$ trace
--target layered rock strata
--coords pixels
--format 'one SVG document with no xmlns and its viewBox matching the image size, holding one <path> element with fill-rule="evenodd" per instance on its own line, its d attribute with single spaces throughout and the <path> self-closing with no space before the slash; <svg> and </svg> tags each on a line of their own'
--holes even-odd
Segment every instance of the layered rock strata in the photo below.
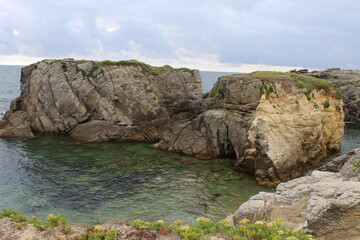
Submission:
<svg viewBox="0 0 360 240">
<path fill-rule="evenodd" d="M 280 218 L 284 220 L 284 224 L 288 227 L 298 230 L 303 229 L 314 235 L 320 239 L 333 240 L 343 239 L 350 240 L 358 239 L 360 235 L 360 172 L 359 168 L 352 165 L 360 160 L 360 149 L 357 149 L 346 155 L 335 159 L 325 166 L 320 169 L 323 171 L 314 171 L 311 175 L 295 179 L 278 185 L 275 193 L 266 193 L 262 192 L 252 197 L 246 202 L 242 204 L 236 212 L 230 217 L 236 226 L 240 220 L 245 218 L 254 221 L 264 220 L 269 221 Z M 329 170 L 333 172 L 324 171 L 322 170 Z"/>
<path fill-rule="evenodd" d="M 279 183 L 299 176 L 306 170 L 313 166 L 330 152 L 339 150 L 344 126 L 342 104 L 332 84 L 317 78 L 292 73 L 262 72 L 221 77 L 204 99 L 201 90 L 201 79 L 197 70 L 181 69 L 174 69 L 170 66 L 154 67 L 134 60 L 114 62 L 76 61 L 72 59 L 63 60 L 46 60 L 33 64 L 22 69 L 21 84 L 21 96 L 12 101 L 11 106 L 0 123 L 0 137 L 30 137 L 37 133 L 55 133 L 66 134 L 78 140 L 91 142 L 116 140 L 121 141 L 160 141 L 156 146 L 162 149 L 190 154 L 205 159 L 224 157 L 236 157 L 236 167 L 241 170 L 255 174 L 258 183 L 271 187 L 275 186 Z"/>
<path fill-rule="evenodd" d="M 159 67 L 153 67 L 135 60 L 115 62 L 76 61 L 72 59 L 46 60 L 33 64 L 22 69 L 21 80 L 21 96 L 12 101 L 11 106 L 0 123 L 0 137 L 31 137 L 35 132 L 46 133 L 56 133 L 67 134 L 76 139 L 84 141 L 135 140 L 155 141 L 159 139 L 164 128 L 168 125 L 172 125 L 176 122 L 191 119 L 203 110 L 201 82 L 198 70 L 180 69 L 174 69 L 169 66 Z"/>
<path fill-rule="evenodd" d="M 342 101 L 335 96 L 335 91 L 330 84 L 318 79 L 310 77 L 302 77 L 296 74 L 268 73 L 257 72 L 253 74 L 231 76 L 220 78 L 208 96 L 213 102 L 207 110 L 192 121 L 176 126 L 165 132 L 163 138 L 157 146 L 163 149 L 190 154 L 206 159 L 220 157 L 236 157 L 236 167 L 241 170 L 255 174 L 258 183 L 271 187 L 276 186 L 279 182 L 286 181 L 299 176 L 305 171 L 316 164 L 330 152 L 340 150 L 341 139 L 343 135 L 344 119 L 342 107 Z"/>
<path fill-rule="evenodd" d="M 313 76 L 330 82 L 337 86 L 340 90 L 344 103 L 345 121 L 354 122 L 360 122 L 360 70 L 343 70 L 339 68 L 331 68 L 324 71 L 312 71 L 310 72 L 305 69 L 294 71 L 293 72 L 309 76 Z"/>
</svg>

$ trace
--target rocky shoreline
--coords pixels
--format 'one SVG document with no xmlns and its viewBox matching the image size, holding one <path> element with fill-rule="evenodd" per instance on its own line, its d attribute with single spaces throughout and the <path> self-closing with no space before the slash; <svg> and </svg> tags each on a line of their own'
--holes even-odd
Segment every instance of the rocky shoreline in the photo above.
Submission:
<svg viewBox="0 0 360 240">
<path fill-rule="evenodd" d="M 200 76 L 198 70 L 176 69 L 169 66 L 155 67 L 133 60 L 114 62 L 78 61 L 71 59 L 58 60 L 45 60 L 23 68 L 21 79 L 21 95 L 12 101 L 10 109 L 0 121 L 0 137 L 34 137 L 34 133 L 50 133 L 65 134 L 72 138 L 87 142 L 108 141 L 142 141 L 157 142 L 154 146 L 161 149 L 192 155 L 204 159 L 231 157 L 235 159 L 234 164 L 237 169 L 254 174 L 258 183 L 270 187 L 277 187 L 275 193 L 259 193 L 245 203 L 230 217 L 237 226 L 243 217 L 255 221 L 272 221 L 277 218 L 283 218 L 288 227 L 298 230 L 303 229 L 322 239 L 357 239 L 360 234 L 360 183 L 359 168 L 354 168 L 360 158 L 360 148 L 346 155 L 335 159 L 310 175 L 301 177 L 306 171 L 315 166 L 330 153 L 339 151 L 344 130 L 344 120 L 360 122 L 360 86 L 357 81 L 360 71 L 330 69 L 322 72 L 301 70 L 288 73 L 270 72 L 258 72 L 220 77 L 209 93 L 202 94 Z M 16 232 L 11 222 L 4 218 L 0 224 L 11 227 L 3 233 Z M 53 233 L 44 233 L 44 240 Z M 31 226 L 24 231 L 33 232 Z M 129 229 L 122 225 L 125 234 Z M 156 239 L 173 239 L 160 236 Z M 345 103 L 343 112 L 343 98 Z"/>
<path fill-rule="evenodd" d="M 305 230 L 320 239 L 332 240 L 341 239 L 359 239 L 360 233 L 360 167 L 355 167 L 360 160 L 360 147 L 345 155 L 335 158 L 327 164 L 314 171 L 308 176 L 301 177 L 278 185 L 275 193 L 268 193 L 262 192 L 252 197 L 246 202 L 241 205 L 234 215 L 230 217 L 236 225 L 241 219 L 246 218 L 252 221 L 271 221 L 278 218 L 284 219 L 287 227 L 298 230 Z"/>
</svg>

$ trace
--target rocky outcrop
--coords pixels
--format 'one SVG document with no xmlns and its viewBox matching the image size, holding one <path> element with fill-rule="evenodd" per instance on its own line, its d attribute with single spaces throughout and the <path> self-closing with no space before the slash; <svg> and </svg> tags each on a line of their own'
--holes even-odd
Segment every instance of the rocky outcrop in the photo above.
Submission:
<svg viewBox="0 0 360 240">
<path fill-rule="evenodd" d="M 175 151 L 197 156 L 198 158 L 208 159 L 220 157 L 234 157 L 243 155 L 247 138 L 247 132 L 253 119 L 256 108 L 259 103 L 261 96 L 261 90 L 262 82 L 257 79 L 253 79 L 249 77 L 240 77 L 230 78 L 224 77 L 219 79 L 210 93 L 210 97 L 207 99 L 210 109 L 202 113 L 192 121 L 176 126 L 165 132 L 163 137 L 157 147 L 171 151 Z"/>
<path fill-rule="evenodd" d="M 324 71 L 315 71 L 309 72 L 305 69 L 294 71 L 293 72 L 309 76 L 313 76 L 330 82 L 337 86 L 340 89 L 344 103 L 345 121 L 356 122 L 360 122 L 360 70 L 342 70 L 339 68 L 331 68 Z"/>
<path fill-rule="evenodd" d="M 339 151 L 344 125 L 343 119 L 342 102 L 335 96 L 336 90 L 331 90 L 332 86 L 323 80 L 292 74 L 255 72 L 254 74 L 229 76 L 220 78 L 208 96 L 214 101 L 209 104 L 209 110 L 201 114 L 192 121 L 176 126 L 165 132 L 163 138 L 157 146 L 160 148 L 195 155 L 201 158 L 236 157 L 236 167 L 241 170 L 255 174 L 258 183 L 271 187 L 275 186 L 279 183 L 299 176 L 305 171 L 316 164 L 331 151 Z"/>
<path fill-rule="evenodd" d="M 56 133 L 67 134 L 74 138 L 84 141 L 135 140 L 157 141 L 166 126 L 192 118 L 203 110 L 200 76 L 198 70 L 180 69 L 174 69 L 169 66 L 159 67 L 154 67 L 134 60 L 115 62 L 76 61 L 72 59 L 46 60 L 33 64 L 22 69 L 21 84 L 21 96 L 12 101 L 11 106 L 0 123 L 0 137 L 28 137 L 37 132 L 44 133 Z"/>
<path fill-rule="evenodd" d="M 360 171 L 351 164 L 360 159 L 360 148 L 346 155 L 335 159 L 324 167 L 320 169 L 330 170 L 335 172 L 314 171 L 311 175 L 295 179 L 278 185 L 275 193 L 266 193 L 262 192 L 252 197 L 246 202 L 242 204 L 236 212 L 230 217 L 236 225 L 241 219 L 246 218 L 252 221 L 256 221 L 260 220 L 269 221 L 279 218 L 284 219 L 284 224 L 289 227 L 298 230 L 303 229 L 314 235 L 320 239 L 333 240 L 341 239 L 352 240 L 358 239 L 360 235 L 360 181 L 359 183 Z"/>
</svg>

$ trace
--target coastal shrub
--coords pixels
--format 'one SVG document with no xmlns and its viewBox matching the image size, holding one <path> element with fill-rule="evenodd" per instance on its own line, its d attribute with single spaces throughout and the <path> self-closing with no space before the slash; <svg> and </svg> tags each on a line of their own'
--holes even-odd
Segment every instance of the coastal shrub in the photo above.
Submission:
<svg viewBox="0 0 360 240">
<path fill-rule="evenodd" d="M 337 89 L 334 94 L 334 96 L 335 98 L 340 100 L 341 99 L 343 98 L 341 91 L 338 89 Z"/>
<path fill-rule="evenodd" d="M 250 224 L 250 220 L 244 219 L 239 222 L 239 226 L 235 227 L 234 228 L 230 220 L 223 220 L 216 222 L 206 218 L 198 218 L 195 223 L 191 225 L 185 224 L 181 221 L 175 221 L 172 225 L 167 225 L 162 221 L 160 220 L 154 223 L 145 222 L 141 220 L 135 220 L 131 225 L 139 230 L 147 229 L 150 230 L 156 230 L 168 228 L 176 232 L 185 240 L 201 240 L 210 239 L 209 235 L 217 233 L 221 233 L 233 239 L 242 240 L 265 239 L 272 239 L 303 240 L 311 240 L 315 239 L 311 235 L 307 235 L 304 231 L 293 231 L 287 228 L 283 227 L 281 220 L 276 220 L 268 223 L 263 221 L 260 221 Z"/>
<path fill-rule="evenodd" d="M 276 93 L 276 89 L 275 85 L 271 84 L 264 83 L 261 87 L 261 90 L 264 95 L 265 93 L 266 99 L 269 99 L 271 93 L 274 93 L 272 92 Z"/>
<path fill-rule="evenodd" d="M 329 108 L 330 107 L 330 103 L 327 99 L 323 104 L 324 108 Z"/>
<path fill-rule="evenodd" d="M 4 213 L 0 213 L 0 218 L 8 217 L 9 218 L 13 221 L 17 223 L 22 223 L 22 226 L 26 226 L 28 224 L 34 224 L 32 225 L 42 231 L 47 230 L 47 229 L 52 227 L 61 226 L 63 229 L 65 233 L 70 233 L 73 231 L 70 225 L 67 220 L 60 215 L 55 215 L 51 214 L 47 216 L 47 221 L 41 221 L 34 217 L 31 219 L 23 215 L 22 215 L 17 211 L 9 209 L 2 209 Z"/>
<path fill-rule="evenodd" d="M 87 229 L 86 233 L 80 235 L 76 237 L 76 240 L 116 240 L 117 236 L 117 232 L 116 231 L 111 229 L 105 230 L 102 227 L 98 226 L 94 226 Z"/>
</svg>

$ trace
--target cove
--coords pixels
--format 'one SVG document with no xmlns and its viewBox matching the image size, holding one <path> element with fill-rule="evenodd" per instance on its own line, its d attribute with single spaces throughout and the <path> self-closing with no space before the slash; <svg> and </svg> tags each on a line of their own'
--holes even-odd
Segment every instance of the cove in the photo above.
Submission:
<svg viewBox="0 0 360 240">
<path fill-rule="evenodd" d="M 241 203 L 246 201 L 251 196 L 261 191 L 270 191 L 272 190 L 258 185 L 253 177 L 234 171 L 233 166 L 234 159 L 199 160 L 190 156 L 153 149 L 149 143 L 118 143 L 114 142 L 100 143 L 83 143 L 72 140 L 65 136 L 45 134 L 32 139 L 0 139 L 0 207 L 5 208 L 15 209 L 30 217 L 35 215 L 43 219 L 50 213 L 62 215 L 71 222 L 76 223 L 98 224 L 114 219 L 118 219 L 130 221 L 139 218 L 149 221 L 154 221 L 160 219 L 169 222 L 179 219 L 189 222 L 193 222 L 200 216 L 207 217 L 216 220 L 222 219 L 236 210 Z"/>
</svg>

